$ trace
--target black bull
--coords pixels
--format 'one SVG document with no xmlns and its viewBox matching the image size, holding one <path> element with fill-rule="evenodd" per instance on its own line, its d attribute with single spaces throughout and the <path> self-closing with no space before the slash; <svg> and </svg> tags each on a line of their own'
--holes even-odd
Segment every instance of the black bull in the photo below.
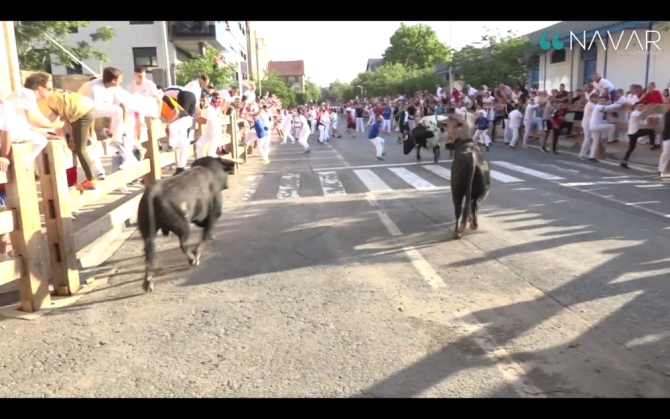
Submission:
<svg viewBox="0 0 670 419">
<path fill-rule="evenodd" d="M 489 164 L 484 158 L 476 142 L 471 139 L 457 139 L 453 142 L 445 144 L 445 148 L 455 151 L 451 169 L 451 190 L 454 207 L 456 224 L 454 230 L 453 239 L 461 239 L 461 232 L 465 230 L 469 220 L 471 228 L 475 231 L 478 227 L 477 212 L 479 203 L 488 195 L 490 188 L 490 173 Z M 462 217 L 460 225 L 458 219 Z M 465 197 L 465 206 L 462 205 Z"/>
<path fill-rule="evenodd" d="M 160 229 L 165 237 L 171 232 L 178 236 L 181 248 L 191 265 L 198 265 L 200 261 L 200 247 L 203 241 L 213 238 L 212 231 L 221 214 L 222 198 L 221 192 L 228 188 L 228 173 L 233 170 L 234 163 L 219 158 L 205 157 L 196 160 L 190 169 L 181 174 L 166 179 L 158 183 L 147 187 L 138 206 L 138 224 L 144 243 L 146 270 L 143 288 L 146 292 L 153 291 L 154 285 L 152 281 L 155 270 L 155 235 Z M 201 241 L 194 245 L 188 244 L 191 222 L 203 229 Z"/>
<path fill-rule="evenodd" d="M 422 124 L 418 124 L 411 132 L 403 137 L 403 152 L 406 156 L 414 149 L 416 148 L 417 157 L 417 161 L 421 161 L 421 157 L 420 152 L 421 148 L 428 148 L 428 140 L 439 134 Z M 440 152 L 439 143 L 431 148 L 434 155 L 434 162 L 437 164 L 439 160 Z M 441 133 L 445 133 L 445 128 L 441 125 L 438 129 Z"/>
</svg>

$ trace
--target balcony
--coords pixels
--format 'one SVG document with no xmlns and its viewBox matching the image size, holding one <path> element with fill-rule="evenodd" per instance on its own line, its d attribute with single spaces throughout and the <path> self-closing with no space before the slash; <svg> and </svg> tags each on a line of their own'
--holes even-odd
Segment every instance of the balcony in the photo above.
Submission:
<svg viewBox="0 0 670 419">
<path fill-rule="evenodd" d="M 200 54 L 206 45 L 211 46 L 223 52 L 230 52 L 230 46 L 235 40 L 232 34 L 226 28 L 224 21 L 172 21 L 170 25 L 170 34 L 171 40 L 177 48 L 181 49 L 190 54 Z"/>
</svg>

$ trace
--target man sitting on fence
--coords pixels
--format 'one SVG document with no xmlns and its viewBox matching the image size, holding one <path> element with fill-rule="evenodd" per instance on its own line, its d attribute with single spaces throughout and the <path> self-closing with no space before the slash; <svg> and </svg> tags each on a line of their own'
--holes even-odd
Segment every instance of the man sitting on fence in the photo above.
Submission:
<svg viewBox="0 0 670 419">
<path fill-rule="evenodd" d="M 78 93 L 95 101 L 95 108 L 98 118 L 106 117 L 110 118 L 110 128 L 115 145 L 118 149 L 123 161 L 120 168 L 125 169 L 130 167 L 138 162 L 133 153 L 134 139 L 132 135 L 126 135 L 126 129 L 131 113 L 130 108 L 126 102 L 127 98 L 127 93 L 120 87 L 123 75 L 120 69 L 113 67 L 107 67 L 103 69 L 103 75 L 102 79 L 96 79 L 88 81 L 81 86 Z"/>
<path fill-rule="evenodd" d="M 7 173 L 10 163 L 9 158 L 12 142 L 12 136 L 15 130 L 16 112 L 13 104 L 5 100 L 0 100 L 0 172 Z M 0 237 L 0 261 L 4 261 L 11 258 L 7 254 L 8 234 L 2 234 Z M 0 211 L 4 211 L 6 204 L 6 192 L 4 184 L 0 184 Z"/>
</svg>

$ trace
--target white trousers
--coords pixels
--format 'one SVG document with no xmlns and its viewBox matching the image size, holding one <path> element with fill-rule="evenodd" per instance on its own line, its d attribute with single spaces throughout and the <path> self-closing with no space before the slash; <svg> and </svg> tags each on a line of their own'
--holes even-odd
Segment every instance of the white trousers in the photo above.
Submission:
<svg viewBox="0 0 670 419">
<path fill-rule="evenodd" d="M 389 119 L 390 120 L 383 119 L 382 122 L 381 130 L 383 131 L 390 132 L 391 130 L 391 120 Z"/>
<path fill-rule="evenodd" d="M 367 125 L 368 126 L 372 125 L 375 121 L 375 114 L 373 113 L 372 112 L 369 116 L 368 120 Z"/>
<path fill-rule="evenodd" d="M 16 133 L 13 137 L 13 142 L 18 143 L 24 142 L 32 144 L 32 159 L 35 160 L 41 152 L 46 146 L 48 141 L 46 137 L 42 134 L 38 132 L 28 129 L 23 129 Z"/>
<path fill-rule="evenodd" d="M 510 146 L 516 146 L 517 143 L 519 138 L 519 133 L 520 127 L 510 127 L 508 132 L 511 132 L 511 140 L 509 143 Z"/>
<path fill-rule="evenodd" d="M 363 118 L 356 118 L 356 131 L 364 132 L 365 127 L 364 120 Z"/>
<path fill-rule="evenodd" d="M 285 126 L 283 129 L 283 135 L 284 133 L 281 144 L 285 144 L 287 141 L 287 139 L 289 139 L 293 142 L 291 143 L 295 143 L 296 140 L 293 136 L 291 132 L 291 126 Z"/>
<path fill-rule="evenodd" d="M 189 157 L 188 152 L 188 148 L 190 144 L 189 138 L 187 132 L 188 129 L 192 127 L 193 121 L 193 117 L 187 116 L 179 119 L 169 124 L 169 135 L 168 142 L 169 146 L 178 152 L 177 168 L 185 168 Z"/>
<path fill-rule="evenodd" d="M 658 171 L 663 174 L 668 168 L 668 163 L 670 163 L 670 140 L 662 141 L 662 153 L 660 157 Z"/>
<path fill-rule="evenodd" d="M 524 126 L 525 130 L 523 138 L 523 146 L 527 145 L 530 133 L 534 124 L 541 124 L 543 119 L 536 117 L 529 119 L 524 119 Z"/>
<path fill-rule="evenodd" d="M 510 126 L 509 125 L 509 120 L 507 119 L 504 120 L 505 127 L 503 136 L 504 142 L 505 143 L 510 143 L 510 140 L 513 134 Z"/>
<path fill-rule="evenodd" d="M 105 117 L 110 119 L 110 129 L 114 141 L 114 145 L 118 150 L 124 162 L 121 166 L 122 169 L 126 165 L 130 165 L 139 163 L 133 154 L 134 138 L 134 119 L 130 116 L 126 127 L 123 122 L 123 111 L 120 106 L 106 103 L 100 103 L 96 102 L 95 107 L 98 118 Z M 124 135 L 132 125 L 132 130 L 130 135 Z M 98 163 L 94 162 L 97 170 Z"/>
<path fill-rule="evenodd" d="M 269 147 L 270 135 L 268 134 L 261 138 L 257 136 L 257 150 L 258 148 L 260 154 L 263 161 L 265 161 L 269 160 Z"/>
<path fill-rule="evenodd" d="M 382 137 L 377 137 L 369 140 L 375 146 L 376 152 L 376 157 L 381 157 L 384 149 L 385 141 Z"/>
<path fill-rule="evenodd" d="M 324 142 L 326 139 L 326 131 L 325 126 L 320 124 L 318 127 L 319 131 L 319 142 Z"/>
<path fill-rule="evenodd" d="M 309 149 L 308 140 L 310 134 L 309 130 L 305 128 L 305 129 L 298 133 L 298 143 L 303 146 L 304 149 L 307 150 Z"/>
<path fill-rule="evenodd" d="M 591 141 L 590 148 L 590 158 L 596 158 L 600 140 L 602 134 L 607 135 L 608 141 L 612 143 L 614 136 L 615 126 L 612 124 L 604 123 L 599 125 L 590 125 L 589 128 Z"/>
<path fill-rule="evenodd" d="M 491 140 L 488 134 L 488 130 L 477 130 L 474 135 L 473 140 L 478 141 L 484 140 L 483 141 L 486 147 L 490 146 Z"/>
<path fill-rule="evenodd" d="M 583 141 L 581 149 L 579 155 L 582 158 L 587 156 L 587 154 L 590 154 L 590 150 L 592 146 L 593 142 L 591 138 L 591 131 L 588 125 L 584 125 L 582 128 L 584 141 Z M 596 149 L 597 152 L 597 146 Z"/>
<path fill-rule="evenodd" d="M 325 126 L 325 138 L 326 140 L 331 138 L 330 134 L 331 128 L 331 123 L 327 123 Z"/>
<path fill-rule="evenodd" d="M 311 133 L 312 135 L 316 133 L 317 120 L 311 120 Z"/>
<path fill-rule="evenodd" d="M 214 136 L 211 138 L 206 134 L 202 134 L 195 144 L 195 157 L 198 158 L 204 157 L 204 147 L 207 142 L 209 142 L 207 156 L 213 157 L 217 157 L 217 148 L 223 144 L 223 140 L 222 136 Z"/>
</svg>

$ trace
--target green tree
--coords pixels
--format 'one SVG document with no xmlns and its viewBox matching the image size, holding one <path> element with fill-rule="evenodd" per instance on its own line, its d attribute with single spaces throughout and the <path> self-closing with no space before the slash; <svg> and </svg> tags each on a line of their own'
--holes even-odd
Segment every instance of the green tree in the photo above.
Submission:
<svg viewBox="0 0 670 419">
<path fill-rule="evenodd" d="M 297 92 L 299 93 L 295 93 L 295 100 L 297 105 L 304 105 L 310 102 L 308 98 L 308 93 L 306 92 Z"/>
<path fill-rule="evenodd" d="M 221 89 L 234 80 L 235 67 L 228 63 L 221 68 L 215 67 L 215 58 L 219 56 L 220 52 L 216 49 L 208 46 L 205 51 L 205 55 L 193 57 L 179 64 L 176 68 L 176 76 L 177 84 L 182 86 L 202 75 L 207 75 L 212 83 L 217 89 Z"/>
<path fill-rule="evenodd" d="M 294 92 L 273 72 L 267 72 L 261 82 L 263 91 L 274 95 L 282 101 L 283 108 L 297 106 L 296 96 Z"/>
<path fill-rule="evenodd" d="M 390 38 L 390 45 L 383 54 L 383 62 L 386 64 L 401 64 L 406 67 L 426 68 L 441 63 L 448 61 L 450 53 L 449 47 L 440 41 L 436 33 L 430 26 L 422 24 L 412 25 L 408 25 L 402 24 Z"/>
<path fill-rule="evenodd" d="M 105 53 L 95 48 L 92 44 L 98 42 L 104 42 L 113 39 L 115 35 L 114 30 L 108 26 L 102 26 L 97 30 L 89 35 L 91 41 L 78 41 L 75 46 L 67 45 L 65 40 L 76 28 L 87 28 L 91 21 L 21 21 L 15 28 L 18 59 L 21 69 L 31 71 L 43 70 L 46 63 L 51 62 L 56 65 L 73 68 L 77 63 L 60 48 L 55 45 L 44 36 L 45 33 L 82 61 L 92 59 L 106 63 L 109 59 Z"/>
<path fill-rule="evenodd" d="M 513 31 L 509 31 L 504 35 L 487 30 L 481 41 L 489 46 L 482 48 L 467 46 L 455 53 L 452 62 L 455 74 L 455 78 L 476 87 L 487 84 L 490 88 L 495 83 L 515 84 L 520 82 L 525 83 L 532 68 L 537 62 L 537 53 L 526 36 L 517 37 Z"/>
<path fill-rule="evenodd" d="M 307 80 L 305 84 L 305 93 L 306 97 L 305 99 L 305 103 L 314 102 L 319 102 L 322 98 L 321 91 L 319 87 L 311 81 Z"/>
<path fill-rule="evenodd" d="M 358 86 L 362 86 L 367 97 L 385 95 L 391 95 L 401 93 L 412 94 L 418 90 L 434 90 L 436 84 L 440 82 L 441 78 L 435 74 L 434 66 L 422 69 L 412 67 L 408 68 L 398 63 L 394 64 L 385 64 L 380 67 L 374 72 L 368 72 L 360 73 L 356 79 L 354 79 L 346 92 L 345 101 L 361 94 Z"/>
</svg>

